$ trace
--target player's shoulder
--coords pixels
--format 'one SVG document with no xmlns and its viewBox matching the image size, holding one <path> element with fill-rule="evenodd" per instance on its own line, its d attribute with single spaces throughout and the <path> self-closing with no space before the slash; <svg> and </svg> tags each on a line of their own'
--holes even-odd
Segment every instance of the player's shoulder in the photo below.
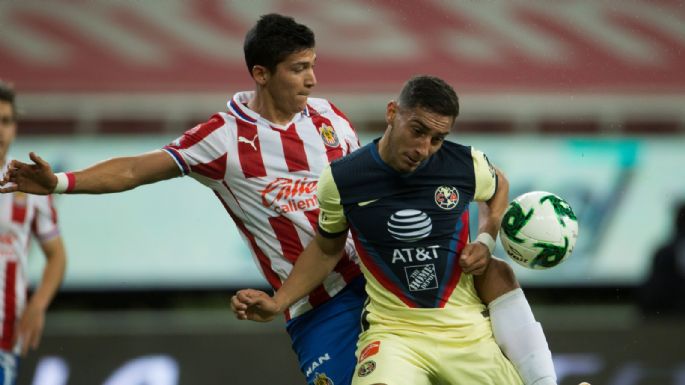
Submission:
<svg viewBox="0 0 685 385">
<path fill-rule="evenodd" d="M 472 146 L 467 145 L 447 140 L 445 140 L 442 145 L 441 150 L 442 152 L 461 155 L 471 155 L 473 150 Z"/>
<path fill-rule="evenodd" d="M 307 102 L 308 107 L 314 111 L 311 111 L 320 114 L 324 114 L 333 112 L 333 107 L 332 103 L 328 100 L 324 98 L 312 97 L 308 97 Z"/>
<path fill-rule="evenodd" d="M 317 113 L 321 115 L 332 115 L 340 117 L 349 122 L 349 120 L 342 110 L 341 110 L 331 101 L 327 99 L 323 98 L 309 97 L 307 103 L 309 109 L 314 110 L 312 112 Z"/>
<path fill-rule="evenodd" d="M 344 172 L 351 170 L 360 170 L 370 166 L 374 161 L 372 147 L 376 143 L 369 143 L 359 148 L 359 149 L 348 154 L 331 162 L 330 167 L 335 173 Z"/>
</svg>

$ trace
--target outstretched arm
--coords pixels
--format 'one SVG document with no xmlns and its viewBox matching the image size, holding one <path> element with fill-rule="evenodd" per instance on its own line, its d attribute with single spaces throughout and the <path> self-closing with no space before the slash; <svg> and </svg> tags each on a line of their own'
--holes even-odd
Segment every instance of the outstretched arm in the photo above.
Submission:
<svg viewBox="0 0 685 385">
<path fill-rule="evenodd" d="M 111 193 L 129 190 L 144 184 L 147 184 L 180 176 L 181 172 L 172 157 L 160 149 L 151 152 L 135 156 L 114 158 L 97 163 L 85 169 L 71 173 L 73 177 L 73 185 L 69 192 L 94 194 Z M 34 194 L 46 195 L 54 192 L 57 185 L 58 179 L 47 162 L 34 153 L 30 153 L 29 156 L 33 163 L 25 163 L 14 160 L 8 165 L 7 171 L 0 183 L 3 186 L 0 191 L 4 193 L 18 191 Z"/>
<path fill-rule="evenodd" d="M 342 256 L 347 232 L 334 238 L 326 238 L 317 233 L 314 240 L 307 246 L 297 260 L 290 275 L 273 297 L 261 291 L 251 289 L 241 290 L 231 298 L 231 308 L 238 319 L 264 322 L 272 320 L 276 315 L 283 312 L 295 302 L 309 293 L 322 283 L 326 277 L 334 268 Z"/>
</svg>

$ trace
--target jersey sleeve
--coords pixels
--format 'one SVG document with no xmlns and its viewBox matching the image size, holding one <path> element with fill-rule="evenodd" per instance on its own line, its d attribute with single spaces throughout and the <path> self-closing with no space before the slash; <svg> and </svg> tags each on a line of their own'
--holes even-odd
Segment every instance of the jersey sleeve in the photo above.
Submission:
<svg viewBox="0 0 685 385">
<path fill-rule="evenodd" d="M 226 124 L 224 118 L 218 114 L 213 116 L 206 122 L 200 124 L 187 131 L 181 136 L 163 148 L 175 161 L 183 175 L 187 175 L 193 173 L 215 180 L 223 179 L 225 171 L 225 167 L 221 167 L 222 163 L 221 160 L 227 157 L 226 141 L 222 139 L 221 135 Z"/>
<path fill-rule="evenodd" d="M 325 167 L 319 179 L 317 195 L 320 209 L 318 223 L 319 231 L 322 236 L 329 238 L 333 238 L 345 232 L 348 228 L 348 224 L 341 203 L 340 195 L 329 165 Z"/>
<path fill-rule="evenodd" d="M 31 227 L 32 232 L 39 242 L 42 243 L 52 239 L 60 235 L 56 211 L 53 204 L 53 197 L 50 195 L 46 196 L 35 196 L 36 206 L 35 204 L 36 212 Z"/>
<path fill-rule="evenodd" d="M 486 155 L 482 152 L 472 148 L 471 151 L 473 162 L 476 188 L 474 196 L 474 200 L 479 201 L 487 201 L 495 194 L 497 187 L 497 175 L 495 169 L 489 161 Z"/>
</svg>

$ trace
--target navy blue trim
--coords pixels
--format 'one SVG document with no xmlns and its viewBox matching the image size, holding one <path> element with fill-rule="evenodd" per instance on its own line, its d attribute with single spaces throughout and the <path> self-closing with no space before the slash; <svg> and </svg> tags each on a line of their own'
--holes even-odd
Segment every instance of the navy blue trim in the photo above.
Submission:
<svg viewBox="0 0 685 385">
<path fill-rule="evenodd" d="M 256 119 L 254 119 L 244 113 L 235 102 L 232 98 L 229 103 L 231 107 L 238 116 L 242 119 L 247 121 L 251 123 L 256 123 Z"/>
</svg>

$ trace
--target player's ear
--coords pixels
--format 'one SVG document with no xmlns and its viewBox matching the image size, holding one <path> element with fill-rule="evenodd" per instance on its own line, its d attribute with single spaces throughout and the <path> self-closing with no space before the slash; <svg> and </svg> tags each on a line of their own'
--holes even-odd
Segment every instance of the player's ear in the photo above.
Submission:
<svg viewBox="0 0 685 385">
<path fill-rule="evenodd" d="M 397 102 L 393 100 L 392 100 L 387 104 L 386 111 L 386 123 L 390 125 L 393 121 L 397 112 L 398 108 Z"/>
<path fill-rule="evenodd" d="M 252 76 L 256 83 L 257 83 L 262 86 L 264 86 L 268 81 L 270 74 L 269 70 L 265 67 L 260 65 L 255 65 L 254 67 L 253 65 L 251 72 Z"/>
</svg>

